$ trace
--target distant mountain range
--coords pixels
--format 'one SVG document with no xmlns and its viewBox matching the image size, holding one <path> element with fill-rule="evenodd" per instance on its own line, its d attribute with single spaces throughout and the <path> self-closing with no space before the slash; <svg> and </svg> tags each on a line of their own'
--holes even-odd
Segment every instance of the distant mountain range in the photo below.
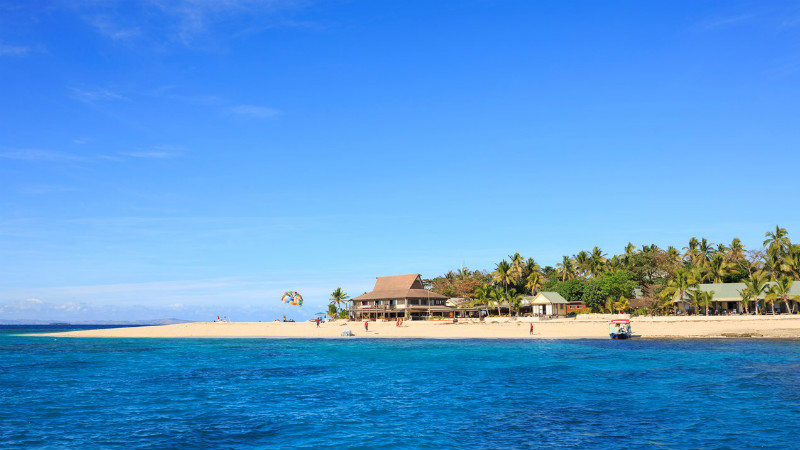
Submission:
<svg viewBox="0 0 800 450">
<path fill-rule="evenodd" d="M 0 319 L 0 325 L 49 325 L 53 324 L 60 325 L 143 325 L 165 325 L 185 323 L 189 323 L 194 321 L 171 318 L 166 318 L 162 319 L 144 320 L 131 321 L 95 320 L 73 321 L 32 320 L 16 320 Z"/>
</svg>

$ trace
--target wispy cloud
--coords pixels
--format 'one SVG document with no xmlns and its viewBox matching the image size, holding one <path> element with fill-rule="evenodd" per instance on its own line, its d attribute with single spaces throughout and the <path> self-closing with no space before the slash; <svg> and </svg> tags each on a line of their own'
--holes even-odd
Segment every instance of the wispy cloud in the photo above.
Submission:
<svg viewBox="0 0 800 450">
<path fill-rule="evenodd" d="M 175 43 L 188 47 L 216 47 L 225 41 L 235 38 L 244 30 L 249 34 L 271 28 L 306 27 L 313 26 L 307 21 L 300 21 L 285 17 L 285 13 L 300 9 L 312 0 L 149 0 L 144 2 L 96 1 L 70 2 L 68 7 L 75 10 L 99 34 L 115 41 L 140 41 L 158 48 Z M 131 14 L 132 8 L 137 14 Z"/>
<path fill-rule="evenodd" d="M 183 43 L 188 45 L 199 35 L 207 33 L 209 29 L 218 23 L 226 21 L 230 16 L 247 16 L 254 18 L 263 13 L 272 13 L 282 10 L 296 8 L 306 2 L 295 0 L 180 0 L 176 1 L 170 0 L 152 0 L 153 4 L 161 11 L 175 20 L 176 34 Z"/>
<path fill-rule="evenodd" d="M 128 100 L 127 98 L 113 91 L 106 88 L 85 89 L 83 88 L 71 88 L 73 98 L 86 103 L 92 103 L 102 101 L 111 101 Z"/>
<path fill-rule="evenodd" d="M 129 152 L 121 153 L 122 155 L 131 157 L 135 158 L 152 159 L 163 159 L 177 156 L 168 152 L 160 151 L 141 151 L 139 152 Z"/>
<path fill-rule="evenodd" d="M 101 34 L 114 40 L 125 40 L 137 37 L 142 33 L 139 27 L 127 27 L 121 26 L 110 17 L 106 15 L 98 15 L 88 19 L 89 23 Z"/>
<path fill-rule="evenodd" d="M 757 17 L 756 13 L 747 13 L 745 14 L 722 16 L 716 17 L 705 20 L 697 24 L 697 28 L 704 31 L 708 31 L 749 22 Z"/>
<path fill-rule="evenodd" d="M 179 157 L 185 153 L 185 148 L 180 146 L 168 145 L 154 145 L 148 150 L 124 152 L 120 153 L 121 155 L 134 158 L 153 159 L 163 159 Z"/>
<path fill-rule="evenodd" d="M 30 47 L 14 45 L 6 44 L 0 42 L 0 56 L 22 56 L 27 54 L 31 51 Z"/>
<path fill-rule="evenodd" d="M 237 115 L 246 116 L 254 118 L 271 118 L 280 114 L 280 111 L 273 108 L 253 105 L 236 105 L 226 109 L 226 113 Z"/>
<path fill-rule="evenodd" d="M 69 192 L 78 190 L 76 188 L 67 186 L 59 185 L 30 185 L 30 186 L 21 187 L 20 191 L 25 194 L 36 195 L 43 195 L 47 194 Z"/>
<path fill-rule="evenodd" d="M 84 158 L 69 153 L 36 149 L 14 149 L 12 150 L 0 151 L 0 158 L 34 162 L 71 162 L 83 161 Z"/>
</svg>

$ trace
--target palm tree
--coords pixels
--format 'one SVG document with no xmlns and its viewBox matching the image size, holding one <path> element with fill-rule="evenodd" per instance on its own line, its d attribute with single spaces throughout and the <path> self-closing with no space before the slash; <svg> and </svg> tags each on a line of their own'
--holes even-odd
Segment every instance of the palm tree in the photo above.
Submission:
<svg viewBox="0 0 800 450">
<path fill-rule="evenodd" d="M 711 256 L 714 252 L 714 244 L 710 242 L 705 238 L 702 238 L 698 245 L 697 249 L 698 263 L 699 265 L 704 266 L 711 260 Z"/>
<path fill-rule="evenodd" d="M 715 253 L 708 262 L 707 271 L 714 283 L 722 283 L 724 278 L 729 271 L 731 264 L 725 258 L 722 253 Z"/>
<path fill-rule="evenodd" d="M 680 301 L 684 301 L 686 292 L 691 288 L 696 286 L 698 284 L 692 273 L 685 269 L 678 269 L 675 274 L 675 277 L 669 281 L 667 286 L 660 294 L 663 299 L 669 299 L 672 304 Z"/>
<path fill-rule="evenodd" d="M 509 272 L 514 281 L 516 285 L 523 276 L 524 258 L 518 252 L 513 255 L 509 255 L 511 262 Z"/>
<path fill-rule="evenodd" d="M 588 258 L 588 269 L 590 273 L 593 278 L 597 278 L 602 270 L 603 267 L 607 260 L 604 253 L 602 251 L 598 246 L 595 246 L 592 251 Z"/>
<path fill-rule="evenodd" d="M 781 276 L 785 270 L 790 268 L 786 263 L 786 258 L 772 252 L 767 252 L 764 259 L 764 269 L 769 275 L 769 280 L 774 281 L 781 277 Z"/>
<path fill-rule="evenodd" d="M 745 288 L 737 291 L 742 299 L 742 309 L 745 314 L 749 314 L 749 301 L 754 297 L 750 289 Z"/>
<path fill-rule="evenodd" d="M 679 250 L 672 246 L 668 246 L 666 253 L 666 260 L 667 264 L 673 268 L 679 266 L 682 262 L 682 258 Z"/>
<path fill-rule="evenodd" d="M 494 302 L 497 308 L 498 312 L 498 316 L 501 316 L 501 304 L 504 299 L 506 295 L 503 290 L 498 287 L 500 286 L 494 286 L 488 293 L 487 297 L 490 301 Z"/>
<path fill-rule="evenodd" d="M 689 242 L 687 247 L 684 248 L 685 252 L 684 254 L 684 258 L 692 262 L 696 262 L 698 258 L 697 252 L 697 248 L 699 244 L 699 242 L 696 237 L 692 237 Z"/>
<path fill-rule="evenodd" d="M 581 277 L 585 277 L 587 273 L 588 273 L 590 269 L 589 264 L 589 255 L 586 251 L 581 251 L 575 255 L 574 262 L 575 260 L 575 266 Z"/>
<path fill-rule="evenodd" d="M 630 307 L 628 299 L 623 296 L 620 296 L 618 300 L 613 305 L 615 310 L 619 312 L 619 313 L 623 313 L 624 311 Z"/>
<path fill-rule="evenodd" d="M 331 293 L 330 304 L 335 307 L 337 314 L 342 310 L 342 304 L 346 303 L 346 301 L 350 298 L 348 294 L 343 291 L 341 287 L 338 287 Z"/>
<path fill-rule="evenodd" d="M 728 248 L 728 252 L 727 256 L 729 261 L 736 262 L 742 261 L 745 257 L 744 251 L 746 250 L 744 246 L 739 238 L 734 238 Z"/>
<path fill-rule="evenodd" d="M 572 259 L 564 255 L 562 261 L 556 265 L 558 274 L 563 282 L 569 279 L 573 279 L 577 276 L 575 266 Z"/>
<path fill-rule="evenodd" d="M 698 309 L 703 308 L 705 309 L 705 315 L 708 316 L 709 312 L 709 308 L 713 303 L 713 297 L 715 293 L 714 291 L 703 291 L 699 289 L 693 289 L 688 292 Z"/>
<path fill-rule="evenodd" d="M 783 300 L 786 307 L 786 311 L 791 314 L 791 310 L 789 302 L 789 299 L 796 299 L 796 297 L 789 294 L 793 281 L 790 277 L 784 276 L 777 280 L 776 283 L 769 288 L 769 293 L 768 297 L 771 297 L 772 309 L 774 315 L 774 300 Z"/>
<path fill-rule="evenodd" d="M 758 305 L 758 300 L 762 293 L 766 291 L 768 286 L 766 278 L 762 272 L 755 272 L 749 279 L 742 280 L 746 287 L 750 292 L 755 302 L 755 306 L 754 310 L 757 316 L 759 312 Z"/>
<path fill-rule="evenodd" d="M 502 283 L 505 287 L 507 293 L 508 284 L 512 282 L 513 278 L 511 266 L 505 259 L 498 263 L 496 265 L 495 271 L 492 273 L 493 279 L 496 283 Z"/>
<path fill-rule="evenodd" d="M 794 277 L 800 277 L 800 245 L 795 245 L 793 244 L 790 248 L 788 253 L 784 259 L 784 268 L 787 273 Z"/>
<path fill-rule="evenodd" d="M 767 247 L 767 252 L 782 258 L 788 251 L 791 246 L 790 238 L 789 240 L 787 230 L 776 225 L 775 232 L 768 232 L 764 235 L 767 239 L 763 240 L 763 245 Z"/>
<path fill-rule="evenodd" d="M 506 293 L 505 298 L 508 303 L 509 307 L 509 317 L 511 317 L 513 310 L 516 310 L 518 315 L 519 308 L 521 305 L 522 297 L 523 299 L 523 294 L 518 292 L 512 288 Z"/>
<path fill-rule="evenodd" d="M 523 277 L 525 281 L 525 289 L 532 294 L 538 289 L 542 287 L 542 270 L 539 264 L 532 258 L 528 258 L 523 269 Z"/>
<path fill-rule="evenodd" d="M 625 247 L 624 250 L 624 258 L 626 262 L 630 260 L 630 258 L 634 255 L 636 250 L 636 246 L 629 242 Z"/>
<path fill-rule="evenodd" d="M 619 271 L 623 269 L 624 265 L 626 264 L 623 260 L 627 256 L 620 257 L 617 255 L 613 255 L 606 264 L 605 269 L 608 272 L 614 273 Z"/>
</svg>

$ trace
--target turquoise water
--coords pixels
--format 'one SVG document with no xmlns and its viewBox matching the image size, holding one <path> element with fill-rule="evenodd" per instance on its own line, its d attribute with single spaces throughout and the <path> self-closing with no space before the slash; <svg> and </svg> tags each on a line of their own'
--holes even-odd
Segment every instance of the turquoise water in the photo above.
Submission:
<svg viewBox="0 0 800 450">
<path fill-rule="evenodd" d="M 181 340 L 65 339 L 10 335 L 31 330 L 0 329 L 0 448 L 132 448 L 137 449 L 272 448 L 374 449 L 389 448 L 675 448 L 798 448 L 800 404 L 800 341 L 747 340 L 705 341 L 567 341 L 188 339 Z"/>
</svg>

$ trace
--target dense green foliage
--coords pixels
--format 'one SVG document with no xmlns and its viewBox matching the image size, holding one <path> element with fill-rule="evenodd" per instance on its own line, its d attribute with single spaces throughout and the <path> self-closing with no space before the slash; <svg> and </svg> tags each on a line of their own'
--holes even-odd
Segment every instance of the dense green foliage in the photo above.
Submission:
<svg viewBox="0 0 800 450">
<path fill-rule="evenodd" d="M 691 238 L 682 251 L 672 246 L 663 249 L 654 244 L 637 247 L 629 242 L 622 253 L 609 256 L 598 247 L 569 256 L 564 255 L 555 266 L 540 267 L 533 258 L 525 258 L 517 252 L 497 263 L 492 272 L 463 269 L 427 281 L 434 291 L 447 296 L 469 299 L 472 305 L 485 305 L 500 314 L 504 308 L 510 315 L 521 306 L 523 296 L 531 296 L 540 291 L 556 291 L 569 301 L 582 301 L 593 311 L 638 311 L 650 314 L 673 313 L 676 302 L 685 301 L 692 305 L 694 312 L 707 312 L 713 301 L 713 293 L 701 293 L 697 288 L 700 283 L 744 282 L 749 287 L 741 293 L 746 297 L 767 299 L 758 303 L 755 313 L 765 312 L 767 305 L 773 308 L 776 302 L 782 302 L 789 306 L 788 290 L 792 282 L 800 276 L 800 245 L 792 244 L 786 229 L 776 226 L 774 231 L 769 231 L 758 249 L 748 251 L 737 237 L 728 244 L 715 244 L 704 238 Z M 749 305 L 742 304 L 746 311 Z"/>
</svg>

